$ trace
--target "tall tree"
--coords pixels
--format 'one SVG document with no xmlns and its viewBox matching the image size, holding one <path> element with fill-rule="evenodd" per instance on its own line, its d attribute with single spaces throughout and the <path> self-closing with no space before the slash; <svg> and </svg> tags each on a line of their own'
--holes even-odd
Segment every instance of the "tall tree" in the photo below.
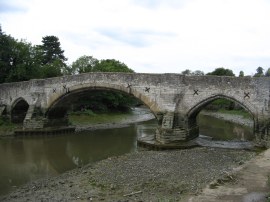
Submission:
<svg viewBox="0 0 270 202">
<path fill-rule="evenodd" d="M 256 70 L 258 72 L 253 76 L 256 77 L 260 77 L 264 76 L 264 71 L 263 73 L 264 69 L 263 68 L 259 66 Z"/>
<path fill-rule="evenodd" d="M 5 82 L 11 70 L 11 68 L 13 60 L 12 56 L 13 54 L 13 47 L 15 43 L 16 42 L 14 38 L 10 36 L 5 34 L 2 30 L 1 25 L 0 28 L 0 83 L 1 83 Z"/>
<path fill-rule="evenodd" d="M 42 38 L 42 45 L 36 47 L 38 55 L 38 59 L 42 61 L 42 67 L 43 77 L 48 78 L 48 77 L 52 77 L 61 76 L 62 74 L 62 70 L 65 70 L 67 66 L 65 62 L 67 59 L 64 55 L 64 50 L 62 50 L 58 37 L 54 36 L 46 36 Z"/>
<path fill-rule="evenodd" d="M 59 60 L 63 62 L 64 64 L 67 59 L 64 55 L 64 50 L 62 50 L 58 37 L 54 36 L 46 36 L 42 38 L 42 45 L 40 46 L 42 51 L 43 57 L 43 64 L 53 63 L 55 59 L 56 60 Z"/>
<path fill-rule="evenodd" d="M 216 68 L 213 72 L 207 73 L 207 75 L 211 75 L 222 76 L 235 76 L 232 70 L 223 68 L 224 67 L 219 67 L 221 68 Z"/>
</svg>

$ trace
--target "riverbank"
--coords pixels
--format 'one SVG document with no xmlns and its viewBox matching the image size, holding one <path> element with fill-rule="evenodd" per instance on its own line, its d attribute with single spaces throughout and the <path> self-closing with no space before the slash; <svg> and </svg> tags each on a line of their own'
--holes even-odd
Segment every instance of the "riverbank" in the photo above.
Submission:
<svg viewBox="0 0 270 202">
<path fill-rule="evenodd" d="M 110 129 L 108 128 L 121 128 L 134 123 L 142 122 L 154 119 L 155 117 L 148 108 L 142 107 L 137 107 L 132 109 L 131 113 L 125 114 L 113 114 L 108 116 L 106 115 L 100 120 L 92 120 L 96 118 L 92 116 L 87 116 L 83 117 L 84 121 L 80 121 L 76 116 L 71 117 L 71 121 L 75 126 L 76 124 L 76 132 L 87 130 Z"/>
<path fill-rule="evenodd" d="M 250 118 L 245 117 L 242 115 L 234 114 L 230 114 L 223 112 L 215 111 L 217 112 L 208 111 L 204 110 L 200 112 L 202 115 L 206 115 L 210 116 L 227 121 L 235 123 L 246 126 L 251 127 L 253 127 L 254 123 L 254 121 Z"/>
<path fill-rule="evenodd" d="M 28 184 L 16 190 L 10 194 L 0 199 L 3 201 L 73 201 L 77 200 L 82 201 L 167 201 L 179 201 L 189 194 L 198 194 L 209 183 L 216 179 L 221 179 L 227 176 L 236 167 L 255 156 L 255 152 L 250 152 L 239 150 L 232 150 L 216 148 L 202 148 L 204 147 L 186 150 L 164 151 L 140 151 L 116 157 L 109 158 L 100 162 L 67 172 L 57 177 L 39 180 Z"/>
<path fill-rule="evenodd" d="M 27 184 L 19 188 L 10 194 L 1 198 L 0 201 L 104 201 L 187 201 L 191 199 L 195 201 L 201 201 L 193 195 L 204 194 L 204 189 L 208 184 L 212 184 L 216 188 L 222 183 L 234 184 L 236 179 L 241 184 L 241 176 L 236 178 L 235 176 L 239 176 L 236 171 L 243 169 L 242 166 L 256 155 L 255 151 L 232 150 L 228 149 L 200 147 L 186 150 L 162 151 L 147 151 L 143 150 L 116 157 L 109 158 L 93 164 L 88 164 L 87 166 L 69 171 L 57 177 L 41 179 Z M 264 186 L 267 176 L 263 175 L 258 178 Z M 269 158 L 264 160 L 265 164 L 264 168 L 270 167 Z M 250 179 L 257 179 L 257 175 L 246 173 Z M 94 130 L 99 128 L 88 125 L 86 130 Z M 108 127 L 118 127 L 118 124 L 108 123 Z M 102 123 L 96 125 L 103 129 Z M 126 124 L 127 120 L 123 120 L 122 124 Z M 257 172 L 260 172 L 260 167 L 257 167 Z M 253 190 L 248 189 L 247 193 Z M 219 201 L 216 197 L 214 201 Z"/>
</svg>

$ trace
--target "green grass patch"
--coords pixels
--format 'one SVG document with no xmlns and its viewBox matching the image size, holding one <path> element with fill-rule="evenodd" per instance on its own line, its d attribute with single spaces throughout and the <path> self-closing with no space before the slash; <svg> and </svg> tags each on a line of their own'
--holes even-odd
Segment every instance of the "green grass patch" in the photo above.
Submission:
<svg viewBox="0 0 270 202">
<path fill-rule="evenodd" d="M 130 113 L 124 113 L 116 112 L 114 113 L 99 114 L 91 113 L 93 114 L 79 113 L 73 113 L 69 115 L 69 121 L 74 125 L 85 125 L 94 124 L 105 123 L 109 123 L 116 122 L 114 123 L 120 122 L 133 115 Z"/>
</svg>

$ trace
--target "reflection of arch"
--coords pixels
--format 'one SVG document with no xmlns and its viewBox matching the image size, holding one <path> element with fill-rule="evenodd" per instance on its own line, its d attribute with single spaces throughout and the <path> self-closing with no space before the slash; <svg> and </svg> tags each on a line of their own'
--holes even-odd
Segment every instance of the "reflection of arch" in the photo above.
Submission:
<svg viewBox="0 0 270 202">
<path fill-rule="evenodd" d="M 256 112 L 253 110 L 256 108 L 252 109 L 251 107 L 244 104 L 236 99 L 225 95 L 219 94 L 207 98 L 198 103 L 197 103 L 188 111 L 187 116 L 191 118 L 195 118 L 202 109 L 213 101 L 221 98 L 229 100 L 237 103 L 243 108 L 250 113 L 254 121 Z"/>
<path fill-rule="evenodd" d="M 20 98 L 19 98 L 15 100 L 11 106 L 11 121 L 14 123 L 22 123 L 25 117 L 29 107 L 29 104 L 24 100 L 26 99 Z"/>
<path fill-rule="evenodd" d="M 57 97 L 54 97 L 53 100 L 50 100 L 50 104 L 45 114 L 49 118 L 51 114 L 57 118 L 63 118 L 63 115 L 62 117 L 58 117 L 56 116 L 62 114 L 64 115 L 65 114 L 70 102 L 72 102 L 73 99 L 77 99 L 78 95 L 93 91 L 110 91 L 119 92 L 127 95 L 128 96 L 132 96 L 136 98 L 146 105 L 151 111 L 155 116 L 157 115 L 153 112 L 155 112 L 157 108 L 157 105 L 153 102 L 146 96 L 135 90 L 131 90 L 127 87 L 113 85 L 113 87 L 109 86 L 109 84 L 104 84 L 104 87 L 103 85 L 97 86 L 92 86 L 80 88 L 76 86 L 72 89 L 68 89 L 68 92 Z"/>
</svg>

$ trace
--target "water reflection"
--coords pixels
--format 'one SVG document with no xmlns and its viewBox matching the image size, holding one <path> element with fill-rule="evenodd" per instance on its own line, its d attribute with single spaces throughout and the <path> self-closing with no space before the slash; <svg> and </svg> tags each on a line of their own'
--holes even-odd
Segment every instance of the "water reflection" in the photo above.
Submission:
<svg viewBox="0 0 270 202">
<path fill-rule="evenodd" d="M 122 154 L 136 150 L 136 126 L 134 125 L 125 128 L 91 131 L 68 135 L 54 136 L 36 136 L 0 139 L 0 160 L 1 164 L 0 169 L 0 194 L 6 193 L 15 186 L 46 176 L 53 176 L 83 165 L 113 156 Z"/>
<path fill-rule="evenodd" d="M 206 115 L 199 114 L 198 118 L 197 118 L 200 131 L 200 134 L 203 135 L 212 137 L 215 140 L 231 140 L 250 141 L 254 139 L 254 136 L 252 128 L 245 126 L 244 126 L 219 119 Z"/>
<path fill-rule="evenodd" d="M 66 171 L 85 164 L 98 161 L 109 157 L 124 154 L 136 150 L 136 142 L 137 136 L 143 136 L 153 140 L 157 124 L 155 119 L 151 121 L 134 124 L 124 128 L 103 130 L 89 131 L 68 135 L 46 136 L 36 136 L 9 138 L 0 139 L 0 194 L 4 194 L 12 190 L 12 186 L 17 186 L 41 177 L 45 177 L 57 175 Z M 252 129 L 227 122 L 207 116 L 199 116 L 200 134 L 209 136 L 219 140 L 230 140 L 234 139 L 243 140 L 249 140 L 253 139 Z"/>
</svg>

